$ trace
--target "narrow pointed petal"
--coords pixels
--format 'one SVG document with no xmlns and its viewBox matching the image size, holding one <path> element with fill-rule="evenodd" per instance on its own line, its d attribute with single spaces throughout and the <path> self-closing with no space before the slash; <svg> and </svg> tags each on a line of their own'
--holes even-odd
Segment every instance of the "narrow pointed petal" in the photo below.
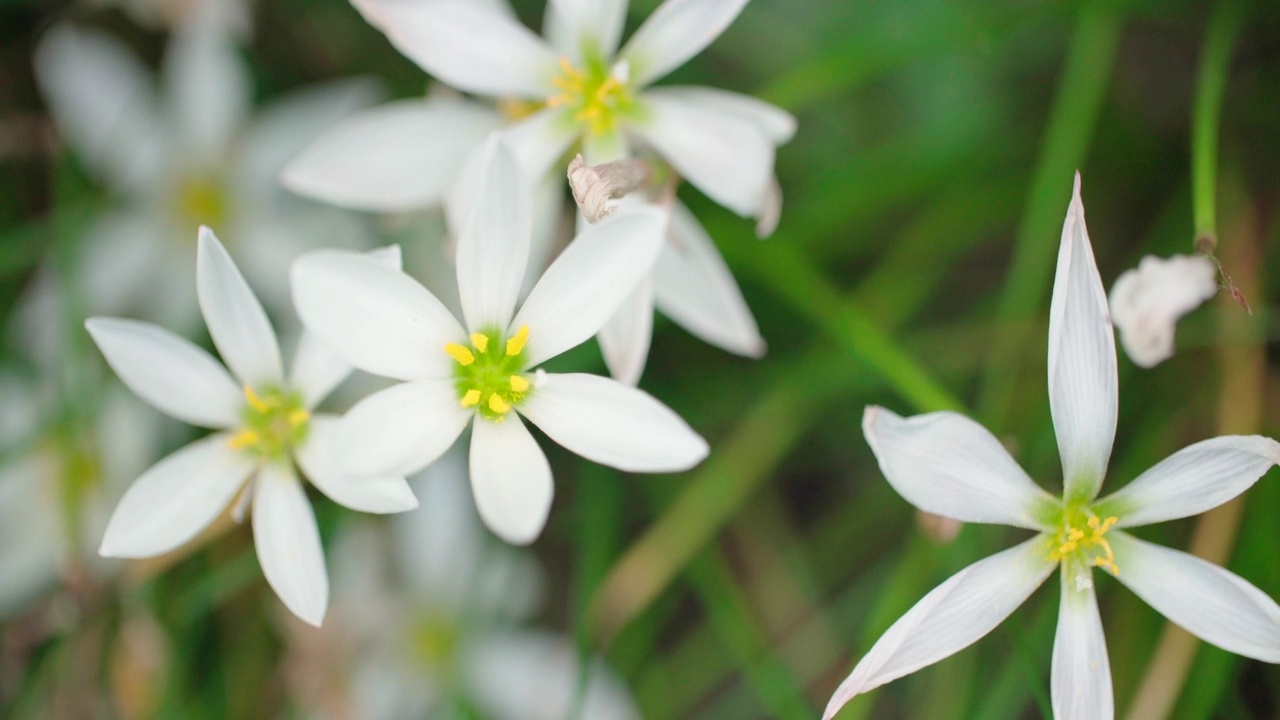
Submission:
<svg viewBox="0 0 1280 720">
<path fill-rule="evenodd" d="M 823 720 L 830 720 L 852 698 L 949 657 L 985 636 L 1022 604 L 1045 580 L 1056 565 L 1048 560 L 1043 535 L 1027 541 L 970 565 L 931 591 L 886 631 L 835 692 L 824 713 Z"/>
<path fill-rule="evenodd" d="M 556 442 L 592 461 L 630 472 L 679 472 L 699 464 L 708 454 L 708 444 L 672 410 L 645 392 L 610 379 L 588 374 L 550 374 L 519 406 L 519 411 Z"/>
<path fill-rule="evenodd" d="M 517 545 L 527 545 L 538 537 L 545 526 L 554 495 L 554 488 L 551 471 L 545 455 L 517 415 L 511 412 L 501 423 L 480 419 L 474 424 L 470 452 L 471 483 L 478 511 L 486 526 L 506 542 Z"/>
<path fill-rule="evenodd" d="M 598 332 L 652 268 L 661 247 L 665 223 L 661 213 L 646 209 L 617 214 L 587 229 L 577 237 L 549 268 L 533 289 L 512 323 L 513 329 L 528 325 L 530 332 L 525 352 L 528 365 L 533 366 L 582 343 Z"/>
<path fill-rule="evenodd" d="M 168 415 L 191 424 L 206 427 L 225 428 L 237 425 L 243 401 L 241 391 L 223 367 L 209 354 L 189 341 L 152 324 L 118 318 L 91 318 L 86 321 L 86 328 L 116 374 L 139 397 Z"/>
<path fill-rule="evenodd" d="M 509 15 L 487 4 L 463 0 L 440 0 L 427 3 L 381 3 L 378 9 L 379 25 L 397 49 L 432 75 L 461 90 L 486 96 L 511 96 L 544 99 L 552 93 L 551 79 L 557 72 L 557 56 L 537 36 Z"/>
<path fill-rule="evenodd" d="M 458 236 L 456 265 L 460 298 L 467 326 L 472 331 L 508 327 L 522 284 L 530 250 L 532 227 L 531 189 L 510 149 L 496 137 L 491 137 L 482 150 L 480 178 Z"/>
<path fill-rule="evenodd" d="M 226 154 L 248 113 L 252 97 L 252 82 L 248 67 L 237 45 L 238 41 L 226 28 L 219 27 L 213 13 L 197 13 L 191 22 L 183 23 L 170 39 L 163 63 L 163 76 L 174 128 L 179 132 L 189 158 L 208 167 L 215 167 L 226 159 Z"/>
<path fill-rule="evenodd" d="M 643 372 L 651 344 L 654 306 L 653 285 L 650 278 L 645 278 L 635 290 L 624 301 L 620 308 L 598 333 L 598 340 L 606 363 L 612 376 L 621 383 L 633 386 L 637 385 Z"/>
<path fill-rule="evenodd" d="M 1280 442 L 1260 436 L 1224 436 L 1203 441 L 1184 448 L 1157 464 L 1117 492 L 1098 502 L 1094 511 L 1101 515 L 1118 517 L 1118 527 L 1133 527 L 1197 515 L 1231 500 L 1247 490 L 1273 466 L 1280 463 Z"/>
<path fill-rule="evenodd" d="M 632 129 L 639 134 L 696 187 L 717 202 L 744 217 L 754 217 L 764 210 L 773 175 L 775 150 L 761 129 L 753 122 L 699 103 L 690 103 L 660 94 L 645 93 L 642 98 L 648 113 L 644 121 L 635 124 Z"/>
<path fill-rule="evenodd" d="M 434 461 L 454 442 L 475 413 L 461 406 L 452 378 L 411 381 L 396 385 L 371 395 L 355 405 L 342 419 L 332 451 L 338 472 L 363 477 L 410 475 Z"/>
<path fill-rule="evenodd" d="M 733 276 L 711 238 L 686 206 L 678 203 L 672 210 L 670 227 L 671 241 L 665 243 L 653 271 L 654 297 L 657 308 L 665 315 L 699 338 L 730 352 L 748 357 L 757 358 L 765 354 L 766 344 Z"/>
<path fill-rule="evenodd" d="M 611 58 L 617 49 L 623 29 L 628 4 L 627 0 L 551 0 L 547 12 L 555 12 L 563 27 L 566 46 L 572 49 L 575 60 L 586 56 Z"/>
<path fill-rule="evenodd" d="M 753 123 L 764 135 L 769 142 L 775 146 L 787 143 L 794 137 L 797 125 L 795 117 L 781 108 L 751 96 L 717 88 L 698 86 L 664 86 L 645 91 L 645 98 L 656 97 L 686 105 L 697 105 L 709 110 L 738 117 Z"/>
<path fill-rule="evenodd" d="M 580 135 L 573 124 L 565 121 L 563 108 L 545 108 L 500 131 L 501 137 L 515 155 L 527 179 L 535 181 L 545 175 Z"/>
<path fill-rule="evenodd" d="M 254 468 L 255 463 L 251 457 L 230 447 L 228 434 L 218 433 L 180 448 L 150 468 L 130 486 L 112 515 L 99 551 L 102 556 L 113 557 L 145 558 L 164 554 L 188 542 L 223 512 Z"/>
<path fill-rule="evenodd" d="M 882 407 L 868 406 L 864 414 L 863 431 L 886 478 L 898 493 L 918 508 L 935 514 L 971 523 L 998 523 L 1033 529 L 1045 529 L 1043 518 L 1050 513 L 1056 501 L 1032 481 L 991 433 L 972 420 L 953 412 L 938 412 L 903 418 Z"/>
<path fill-rule="evenodd" d="M 314 514 L 301 484 L 289 464 L 269 463 L 260 471 L 255 488 L 252 522 L 257 555 L 267 581 L 288 609 L 298 617 L 317 628 L 321 625 L 327 608 L 329 590 L 323 550 Z"/>
<path fill-rule="evenodd" d="M 297 449 L 295 459 L 309 481 L 335 502 L 357 511 L 382 514 L 404 512 L 416 508 L 419 503 L 402 475 L 389 475 L 370 477 L 357 477 L 343 473 L 340 464 L 334 456 L 334 447 L 337 441 L 339 418 L 329 415 L 315 415 L 311 418 L 307 438 Z"/>
<path fill-rule="evenodd" d="M 619 53 L 619 59 L 630 63 L 633 82 L 638 86 L 648 85 L 675 69 L 700 52 L 718 37 L 734 21 L 748 0 L 666 0 L 641 26 Z"/>
<path fill-rule="evenodd" d="M 1063 466 L 1065 494 L 1068 498 L 1092 499 L 1097 495 L 1107 468 L 1115 432 L 1118 402 L 1116 352 L 1106 296 L 1096 265 L 1087 230 L 1080 192 L 1080 178 L 1077 172 L 1072 198 L 1063 229 L 1050 311 L 1048 363 L 1048 382 L 1052 417 Z"/>
<path fill-rule="evenodd" d="M 209 228 L 201 227 L 199 231 L 197 261 L 197 292 L 201 310 L 215 345 L 227 365 L 243 384 L 256 388 L 271 385 L 279 386 L 283 379 L 282 361 L 275 333 L 261 304 L 220 242 Z"/>
<path fill-rule="evenodd" d="M 291 275 L 294 303 L 299 315 L 308 329 L 355 367 L 379 375 L 406 380 L 433 377 L 449 377 L 454 363 L 444 351 L 446 343 L 465 341 L 467 335 L 451 313 L 428 291 L 409 276 L 362 254 L 338 251 L 316 251 L 300 257 L 293 265 Z"/>
<path fill-rule="evenodd" d="M 1055 720 L 1111 720 L 1114 716 L 1114 701 L 1107 649 L 1093 585 L 1088 576 L 1091 572 L 1088 567 L 1071 570 L 1068 562 L 1062 569 L 1062 596 L 1052 658 L 1051 693 Z M 1081 577 L 1067 577 L 1072 572 L 1084 573 Z"/>
<path fill-rule="evenodd" d="M 396 101 L 356 114 L 319 137 L 284 168 L 280 178 L 283 185 L 294 192 L 345 208 L 401 213 L 441 203 L 459 177 L 466 159 L 488 134 L 500 127 L 502 118 L 488 107 L 459 98 Z"/>
<path fill-rule="evenodd" d="M 1150 605 L 1177 625 L 1207 642 L 1233 653 L 1270 663 L 1280 663 L 1280 606 L 1255 586 L 1224 568 L 1186 553 L 1149 543 L 1122 532 L 1116 532 L 1110 540 L 1120 572 L 1117 578 Z"/>
</svg>

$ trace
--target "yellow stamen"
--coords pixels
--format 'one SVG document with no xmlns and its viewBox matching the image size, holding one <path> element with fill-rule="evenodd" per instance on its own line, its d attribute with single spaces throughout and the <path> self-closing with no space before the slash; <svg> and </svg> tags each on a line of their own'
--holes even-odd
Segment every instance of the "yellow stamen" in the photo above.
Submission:
<svg viewBox="0 0 1280 720">
<path fill-rule="evenodd" d="M 244 394 L 248 403 L 253 410 L 260 413 L 265 413 L 270 410 L 270 406 L 249 386 L 245 384 L 244 389 Z"/>
<path fill-rule="evenodd" d="M 458 362 L 460 365 L 467 366 L 472 364 L 475 360 L 473 353 L 467 348 L 456 343 L 447 343 L 444 348 L 445 352 Z"/>
<path fill-rule="evenodd" d="M 251 430 L 243 430 L 230 438 L 228 442 L 228 446 L 233 449 L 243 449 L 257 444 L 260 440 L 260 436 L 255 432 Z"/>
<path fill-rule="evenodd" d="M 525 392 L 529 389 L 530 385 L 529 381 L 522 376 L 518 375 L 512 375 L 509 380 L 510 387 L 514 392 L 521 393 Z"/>
<path fill-rule="evenodd" d="M 527 325 L 523 325 L 513 337 L 507 340 L 505 351 L 506 355 L 514 357 L 520 354 L 527 343 L 529 332 Z"/>
<path fill-rule="evenodd" d="M 501 398 L 498 394 L 495 393 L 490 395 L 488 403 L 489 409 L 498 414 L 502 415 L 509 411 L 511 406 Z"/>
<path fill-rule="evenodd" d="M 479 404 L 481 397 L 481 392 L 477 389 L 471 389 L 465 392 L 461 400 L 461 405 L 464 407 L 473 407 Z"/>
<path fill-rule="evenodd" d="M 310 412 L 305 409 L 297 409 L 287 414 L 287 420 L 289 424 L 295 427 L 307 422 L 310 418 Z"/>
<path fill-rule="evenodd" d="M 481 333 L 473 333 L 470 337 L 472 344 L 479 352 L 483 353 L 487 351 L 489 340 L 488 336 Z"/>
</svg>

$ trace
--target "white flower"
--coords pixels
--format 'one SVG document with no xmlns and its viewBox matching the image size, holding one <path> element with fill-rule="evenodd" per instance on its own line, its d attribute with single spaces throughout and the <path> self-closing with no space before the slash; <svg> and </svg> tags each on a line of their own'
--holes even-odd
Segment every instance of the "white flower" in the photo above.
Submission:
<svg viewBox="0 0 1280 720">
<path fill-rule="evenodd" d="M 1058 567 L 1061 577 L 1061 606 L 1054 647 L 1051 684 L 1054 714 L 1058 720 L 1109 720 L 1114 714 L 1108 657 L 1092 581 L 1093 567 L 1105 569 L 1172 621 L 1206 641 L 1239 655 L 1280 663 L 1280 606 L 1248 582 L 1209 562 L 1134 538 L 1122 529 L 1196 515 L 1238 496 L 1280 460 L 1280 443 L 1258 436 L 1225 436 L 1194 444 L 1170 456 L 1109 497 L 1096 500 L 1108 464 L 1117 418 L 1116 357 L 1105 297 L 1087 234 L 1077 175 L 1073 199 L 1064 226 L 1050 313 L 1048 373 L 1050 404 L 1064 472 L 1064 498 L 1053 498 L 1033 482 L 986 429 L 957 413 L 939 412 L 904 419 L 882 408 L 869 407 L 864 418 L 863 429 L 887 479 L 902 496 L 922 510 L 972 523 L 1000 523 L 1037 531 L 1035 538 L 969 566 L 926 595 L 882 636 L 836 691 L 823 716 L 830 719 L 851 698 L 945 658 L 983 637 L 1019 606 Z"/>
<path fill-rule="evenodd" d="M 1113 286 L 1109 298 L 1112 318 L 1119 331 L 1122 345 L 1135 364 L 1145 368 L 1153 367 L 1174 355 L 1175 322 L 1215 294 L 1218 288 L 1216 266 L 1207 257 L 1176 255 L 1167 259 L 1150 256 L 1143 257 L 1137 268 L 1122 273 Z"/>
<path fill-rule="evenodd" d="M 793 136 L 796 122 L 787 112 L 751 97 L 706 87 L 648 87 L 709 45 L 739 13 L 747 0 L 667 0 L 639 29 L 624 48 L 617 50 L 628 3 L 619 0 L 550 2 L 546 15 L 547 43 L 517 22 L 505 3 L 447 0 L 419 3 L 355 0 L 354 4 L 407 56 L 448 84 L 476 95 L 495 98 L 513 124 L 502 131 L 529 179 L 540 179 L 569 148 L 578 145 L 588 164 L 597 165 L 630 156 L 635 145 L 648 147 L 714 200 L 743 216 L 759 217 L 764 235 L 775 225 L 782 197 L 773 176 L 774 148 Z M 360 114 L 325 135 L 284 170 L 283 182 L 294 191 L 343 206 L 397 212 L 444 201 L 449 188 L 457 188 L 447 204 L 451 221 L 457 227 L 474 188 L 475 145 L 503 124 L 503 115 L 469 100 L 451 99 L 398 102 Z M 758 358 L 766 348 L 741 292 L 710 238 L 683 204 L 674 203 L 666 247 L 650 281 L 641 284 L 599 338 L 613 376 L 632 385 L 639 380 L 648 353 L 654 305 L 699 338 L 735 353 Z"/>
<path fill-rule="evenodd" d="M 295 462 L 315 486 L 341 505 L 367 512 L 400 512 L 417 505 L 403 477 L 390 473 L 354 483 L 337 471 L 329 450 L 338 418 L 311 411 L 352 369 L 304 333 L 292 369 L 286 378 L 276 337 L 263 308 L 213 233 L 202 227 L 198 244 L 197 294 L 211 337 L 236 379 L 203 349 L 157 326 L 130 320 L 91 317 L 85 324 L 110 366 L 130 389 L 162 412 L 189 423 L 220 430 L 169 455 L 143 474 L 123 497 L 108 526 L 99 551 L 105 556 L 141 558 L 163 554 L 187 542 L 218 517 L 241 491 L 241 507 L 252 499 L 255 545 L 266 578 L 289 609 L 308 623 L 320 625 L 328 601 L 328 582 L 315 519 L 295 470 Z M 380 266 L 399 264 L 398 251 L 368 259 Z"/>
<path fill-rule="evenodd" d="M 637 212 L 608 219 L 581 234 L 543 275 L 517 313 L 515 308 L 529 251 L 530 235 L 529 199 L 511 153 L 497 140 L 490 142 L 480 169 L 487 192 L 477 197 L 458 238 L 457 276 L 466 329 L 431 293 L 410 278 L 350 252 L 322 251 L 302 256 L 293 267 L 294 302 L 306 326 L 352 364 L 368 372 L 405 381 L 359 402 L 342 421 L 339 452 L 355 475 L 414 472 L 437 458 L 471 425 L 471 478 L 480 515 L 495 533 L 513 543 L 531 543 L 543 528 L 554 492 L 549 463 L 520 419 L 526 416 L 554 440 L 589 459 L 629 471 L 658 472 L 685 470 L 705 457 L 707 444 L 667 407 L 645 393 L 604 378 L 582 374 L 549 374 L 536 386 L 532 368 L 591 338 L 651 267 L 661 243 L 654 228 L 662 222 L 657 213 Z"/>
<path fill-rule="evenodd" d="M 215 226 L 237 240 L 236 251 L 269 307 L 285 309 L 288 297 L 283 278 L 293 257 L 317 243 L 363 245 L 364 229 L 350 214 L 292 197 L 277 186 L 278 169 L 323 129 L 378 98 L 375 87 L 366 81 L 347 81 L 293 94 L 251 117 L 252 81 L 234 35 L 208 11 L 188 16 L 171 36 L 158 79 L 129 49 L 107 34 L 65 24 L 54 27 L 39 40 L 34 60 L 37 81 L 62 139 L 94 178 L 109 188 L 117 200 L 89 225 L 66 281 L 79 291 L 91 313 L 140 315 L 187 329 L 198 323 L 198 311 L 185 279 L 196 254 L 193 239 L 200 224 Z"/>
</svg>

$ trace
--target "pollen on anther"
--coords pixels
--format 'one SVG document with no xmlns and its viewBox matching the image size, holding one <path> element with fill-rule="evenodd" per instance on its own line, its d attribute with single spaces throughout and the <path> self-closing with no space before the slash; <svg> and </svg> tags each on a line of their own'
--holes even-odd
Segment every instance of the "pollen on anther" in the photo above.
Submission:
<svg viewBox="0 0 1280 720">
<path fill-rule="evenodd" d="M 468 366 L 475 362 L 475 357 L 473 353 L 465 347 L 456 343 L 446 343 L 444 351 L 461 365 Z"/>
<path fill-rule="evenodd" d="M 243 449 L 256 444 L 260 441 L 260 436 L 255 432 L 251 430 L 243 430 L 230 438 L 228 441 L 228 446 L 233 449 Z"/>
<path fill-rule="evenodd" d="M 473 407 L 479 404 L 481 397 L 481 392 L 477 389 L 472 388 L 466 391 L 460 401 L 463 407 Z"/>
<path fill-rule="evenodd" d="M 511 388 L 514 392 L 521 393 L 525 392 L 529 389 L 530 385 L 529 381 L 522 376 L 518 375 L 512 375 L 509 379 L 509 383 Z"/>
<path fill-rule="evenodd" d="M 489 409 L 495 413 L 502 415 L 509 411 L 512 406 L 503 400 L 497 393 L 490 395 L 488 402 Z"/>
<path fill-rule="evenodd" d="M 287 417 L 288 422 L 295 427 L 307 422 L 310 418 L 310 413 L 308 410 L 300 408 L 289 413 Z"/>
<path fill-rule="evenodd" d="M 269 411 L 269 406 L 249 385 L 244 385 L 244 394 L 247 402 L 252 409 L 260 413 L 265 413 Z"/>
<path fill-rule="evenodd" d="M 473 346 L 481 353 L 487 352 L 489 337 L 481 333 L 472 333 L 470 337 Z"/>
<path fill-rule="evenodd" d="M 529 334 L 529 330 L 527 325 L 522 325 L 514 336 L 507 340 L 505 350 L 505 355 L 513 357 L 519 355 L 523 350 L 527 342 Z"/>
</svg>

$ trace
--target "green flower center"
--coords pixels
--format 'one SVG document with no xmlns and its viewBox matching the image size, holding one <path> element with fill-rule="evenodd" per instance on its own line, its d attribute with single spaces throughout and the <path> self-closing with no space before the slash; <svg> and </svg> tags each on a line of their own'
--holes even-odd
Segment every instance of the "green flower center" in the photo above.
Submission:
<svg viewBox="0 0 1280 720">
<path fill-rule="evenodd" d="M 246 402 L 241 414 L 242 427 L 229 441 L 231 448 L 240 449 L 267 460 L 285 459 L 290 451 L 305 440 L 309 429 L 310 414 L 298 393 L 284 391 L 273 387 L 264 389 L 260 394 L 248 386 L 244 387 Z"/>
<path fill-rule="evenodd" d="M 1103 568 L 1113 575 L 1118 575 L 1120 571 L 1115 562 L 1114 554 L 1105 534 L 1117 523 L 1117 516 L 1102 518 L 1083 505 L 1072 505 L 1064 508 L 1059 522 L 1055 523 L 1060 529 L 1059 533 L 1048 536 L 1049 558 L 1053 562 L 1079 561 L 1086 565 Z"/>
<path fill-rule="evenodd" d="M 619 72 L 607 65 L 600 58 L 589 58 L 582 68 L 575 66 L 565 57 L 560 59 L 560 73 L 552 79 L 552 83 L 561 92 L 547 101 L 547 107 L 566 107 L 572 112 L 572 121 L 581 125 L 588 134 L 597 136 L 613 132 L 618 126 L 620 118 L 632 112 L 635 107 L 635 99 L 625 71 Z"/>
<path fill-rule="evenodd" d="M 205 175 L 194 175 L 179 184 L 176 198 L 177 210 L 182 221 L 193 226 L 205 225 L 216 228 L 224 227 L 229 213 L 229 201 L 223 184 L 215 178 Z"/>
<path fill-rule="evenodd" d="M 413 630 L 411 643 L 413 653 L 427 665 L 431 667 L 449 667 L 458 649 L 459 641 L 457 629 L 444 617 L 435 617 L 418 624 Z"/>
<path fill-rule="evenodd" d="M 453 343 L 446 344 L 444 351 L 455 360 L 454 377 L 460 403 L 463 407 L 474 408 L 483 417 L 496 422 L 502 420 L 510 410 L 521 402 L 532 389 L 532 383 L 524 373 L 526 363 L 524 349 L 529 333 L 527 326 L 523 326 L 512 336 L 506 339 L 496 330 L 472 333 L 469 346 Z"/>
</svg>

